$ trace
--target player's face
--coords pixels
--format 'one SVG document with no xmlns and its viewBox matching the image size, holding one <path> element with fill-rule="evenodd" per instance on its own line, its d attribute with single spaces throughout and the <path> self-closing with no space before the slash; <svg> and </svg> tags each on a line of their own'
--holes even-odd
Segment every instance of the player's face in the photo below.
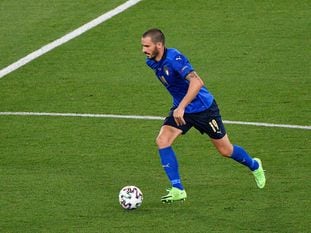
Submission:
<svg viewBox="0 0 311 233">
<path fill-rule="evenodd" d="M 161 43 L 156 43 L 152 42 L 152 41 L 151 37 L 144 37 L 146 38 L 142 38 L 141 42 L 142 46 L 142 51 L 148 58 L 152 59 L 156 59 L 157 60 L 158 56 L 159 58 L 160 52 L 159 48 L 161 47 Z"/>
</svg>

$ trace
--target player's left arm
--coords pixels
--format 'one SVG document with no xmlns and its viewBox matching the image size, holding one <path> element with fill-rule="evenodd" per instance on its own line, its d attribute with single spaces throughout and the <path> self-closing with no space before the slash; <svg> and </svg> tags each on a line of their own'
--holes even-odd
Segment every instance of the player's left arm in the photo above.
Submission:
<svg viewBox="0 0 311 233">
<path fill-rule="evenodd" d="M 195 71 L 191 71 L 186 77 L 186 78 L 189 82 L 189 85 L 188 90 L 186 94 L 182 100 L 179 105 L 174 111 L 173 115 L 177 124 L 178 125 L 182 125 L 186 124 L 186 123 L 183 117 L 184 115 L 185 108 L 186 108 L 188 104 L 190 104 L 195 97 L 196 97 L 200 90 L 204 85 L 204 83 L 203 81 Z"/>
</svg>

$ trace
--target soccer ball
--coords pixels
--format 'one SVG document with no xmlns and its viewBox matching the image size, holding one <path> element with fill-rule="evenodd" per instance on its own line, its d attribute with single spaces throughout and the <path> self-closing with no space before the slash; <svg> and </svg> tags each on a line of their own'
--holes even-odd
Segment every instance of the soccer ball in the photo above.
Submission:
<svg viewBox="0 0 311 233">
<path fill-rule="evenodd" d="M 122 188 L 119 193 L 119 202 L 120 204 L 124 209 L 131 210 L 138 208 L 140 206 L 141 206 L 143 199 L 143 195 L 141 191 L 138 187 L 134 186 L 126 186 Z"/>
</svg>

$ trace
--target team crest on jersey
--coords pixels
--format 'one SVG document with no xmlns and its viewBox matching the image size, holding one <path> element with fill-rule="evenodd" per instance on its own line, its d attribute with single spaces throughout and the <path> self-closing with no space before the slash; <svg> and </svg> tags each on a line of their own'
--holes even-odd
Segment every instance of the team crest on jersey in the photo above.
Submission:
<svg viewBox="0 0 311 233">
<path fill-rule="evenodd" d="M 169 70 L 167 66 L 164 66 L 163 69 L 166 75 L 169 76 Z"/>
</svg>

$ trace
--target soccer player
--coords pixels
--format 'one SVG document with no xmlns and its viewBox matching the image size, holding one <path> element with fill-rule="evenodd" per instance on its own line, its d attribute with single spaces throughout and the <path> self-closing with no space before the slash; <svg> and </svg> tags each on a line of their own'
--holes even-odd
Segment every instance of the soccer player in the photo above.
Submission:
<svg viewBox="0 0 311 233">
<path fill-rule="evenodd" d="M 179 136 L 186 133 L 192 127 L 196 128 L 202 134 L 206 133 L 210 138 L 213 144 L 221 155 L 230 158 L 247 167 L 253 173 L 256 183 L 259 188 L 264 188 L 266 180 L 262 164 L 260 159 L 251 157 L 242 146 L 232 145 L 227 134 L 216 102 L 212 94 L 208 91 L 203 82 L 192 66 L 187 58 L 175 48 L 167 48 L 165 45 L 165 37 L 161 30 L 156 28 L 152 28 L 143 33 L 141 40 L 142 51 L 146 56 L 146 63 L 155 73 L 158 79 L 170 93 L 173 99 L 173 105 L 168 116 L 165 119 L 157 137 L 156 142 L 162 165 L 167 176 L 172 186 L 168 191 L 167 195 L 161 197 L 161 201 L 167 203 L 186 199 L 187 195 L 180 178 L 177 159 L 174 151 L 172 145 L 175 139 Z"/>
</svg>

